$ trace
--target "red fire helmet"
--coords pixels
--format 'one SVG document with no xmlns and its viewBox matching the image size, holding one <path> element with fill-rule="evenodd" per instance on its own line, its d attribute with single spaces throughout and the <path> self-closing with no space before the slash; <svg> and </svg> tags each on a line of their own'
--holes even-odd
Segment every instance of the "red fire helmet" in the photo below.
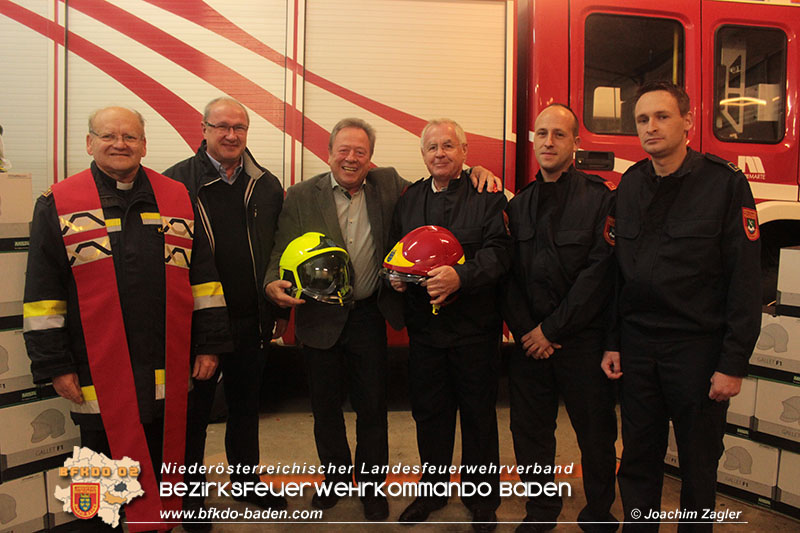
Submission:
<svg viewBox="0 0 800 533">
<path fill-rule="evenodd" d="M 385 258 L 383 265 L 382 275 L 408 282 L 418 283 L 427 277 L 428 273 L 433 269 L 442 266 L 451 266 L 464 263 L 465 259 L 463 249 L 454 235 L 447 229 L 439 226 L 427 225 L 416 228 L 404 236 L 393 248 Z"/>
</svg>

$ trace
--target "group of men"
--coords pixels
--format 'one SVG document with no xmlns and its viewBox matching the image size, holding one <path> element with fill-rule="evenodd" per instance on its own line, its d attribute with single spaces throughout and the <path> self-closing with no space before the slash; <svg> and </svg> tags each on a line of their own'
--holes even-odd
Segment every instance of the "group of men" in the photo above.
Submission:
<svg viewBox="0 0 800 533">
<path fill-rule="evenodd" d="M 386 323 L 408 328 L 410 397 L 421 463 L 429 465 L 422 482 L 449 481 L 458 411 L 461 423 L 463 466 L 499 464 L 496 400 L 502 323 L 505 319 L 517 343 L 509 362 L 512 435 L 522 481 L 547 483 L 553 474 L 529 474 L 526 466 L 554 464 L 558 399 L 562 396 L 580 446 L 586 505 L 577 519 L 585 531 L 614 531 L 619 525 L 609 511 L 615 499 L 616 427 L 614 379 L 621 378 L 623 449 L 619 478 L 626 528 L 658 528 L 658 522 L 637 520 L 631 511 L 659 510 L 669 419 L 674 423 L 683 477 L 681 504 L 686 510 L 714 508 L 716 464 L 721 454 L 727 400 L 737 393 L 759 328 L 758 229 L 750 187 L 739 170 L 720 159 L 686 148 L 692 117 L 686 92 L 670 83 L 642 86 L 635 105 L 637 130 L 649 158 L 629 169 L 618 186 L 575 169 L 572 158 L 580 143 L 578 118 L 566 105 L 550 104 L 534 121 L 534 149 L 541 170 L 510 202 L 495 191 L 497 178 L 481 167 L 463 171 L 468 147 L 463 129 L 451 119 L 432 120 L 421 133 L 421 154 L 431 176 L 410 185 L 392 168 L 372 168 L 376 131 L 361 119 L 343 119 L 330 132 L 329 171 L 283 190 L 277 178 L 257 163 L 246 146 L 249 117 L 241 103 L 226 97 L 211 100 L 203 112 L 203 142 L 195 155 L 164 172 L 177 183 L 139 165 L 146 148 L 143 118 L 127 108 L 105 108 L 90 116 L 86 151 L 95 158 L 90 169 L 56 185 L 36 201 L 25 298 L 25 336 L 36 382 L 52 380 L 58 393 L 71 401 L 85 446 L 116 456 L 128 455 L 155 465 L 142 484 L 150 498 L 129 506 L 128 521 L 177 504 L 158 500 L 155 484 L 161 460 L 202 464 L 208 415 L 221 368 L 229 410 L 225 442 L 229 465 L 258 465 L 258 397 L 267 341 L 284 333 L 290 308 L 295 308 L 295 336 L 302 345 L 310 392 L 316 448 L 328 482 L 368 482 L 384 482 L 388 459 Z M 332 305 L 291 295 L 278 267 L 289 241 L 308 232 L 320 232 L 347 251 L 352 264 L 354 304 Z M 448 228 L 463 246 L 464 260 L 435 268 L 421 286 L 378 277 L 385 253 L 407 233 L 425 224 Z M 478 531 L 494 530 L 499 499 L 497 474 L 463 474 L 461 480 L 489 484 L 492 494 L 462 498 Z M 558 496 L 530 498 L 520 532 L 552 529 L 563 505 Z M 399 522 L 418 523 L 448 503 L 445 496 L 420 496 L 399 515 Z M 361 497 L 366 520 L 385 520 L 389 515 L 388 501 L 379 490 Z M 355 459 L 347 441 L 342 405 L 347 395 L 357 416 Z M 242 497 L 248 504 L 284 509 L 287 500 L 269 493 Z M 312 506 L 325 510 L 339 503 L 335 491 L 313 495 Z M 201 509 L 203 500 L 186 498 L 185 509 Z M 256 474 L 233 474 L 233 481 L 255 481 Z M 210 524 L 186 523 L 193 530 L 209 529 Z"/>
</svg>

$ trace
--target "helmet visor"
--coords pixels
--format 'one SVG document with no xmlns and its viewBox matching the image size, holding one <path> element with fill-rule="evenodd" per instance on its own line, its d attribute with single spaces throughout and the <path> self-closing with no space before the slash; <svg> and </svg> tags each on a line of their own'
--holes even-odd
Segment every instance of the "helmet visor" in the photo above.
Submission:
<svg viewBox="0 0 800 533">
<path fill-rule="evenodd" d="M 390 269 L 384 267 L 379 271 L 379 275 L 383 278 L 387 279 L 390 281 L 399 281 L 409 283 L 419 284 L 427 278 L 427 276 L 406 273 Z"/>
<path fill-rule="evenodd" d="M 316 300 L 328 303 L 342 304 L 352 300 L 351 274 L 348 260 L 346 256 L 340 252 L 333 251 L 320 254 L 310 258 L 298 266 L 297 271 L 304 294 Z"/>
</svg>

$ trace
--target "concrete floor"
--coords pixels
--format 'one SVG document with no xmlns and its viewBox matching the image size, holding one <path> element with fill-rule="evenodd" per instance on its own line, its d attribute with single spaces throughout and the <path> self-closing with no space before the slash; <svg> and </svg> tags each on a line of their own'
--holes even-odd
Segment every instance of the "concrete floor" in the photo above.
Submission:
<svg viewBox="0 0 800 533">
<path fill-rule="evenodd" d="M 260 424 L 261 465 L 318 463 L 313 437 L 313 421 L 303 383 L 298 372 L 298 359 L 283 359 L 277 364 L 271 361 L 265 388 L 272 397 L 264 402 Z M 395 522 L 412 498 L 389 498 L 390 516 L 386 522 L 364 522 L 362 503 L 355 497 L 341 499 L 334 508 L 324 511 L 322 519 L 311 522 L 259 522 L 215 523 L 212 531 L 377 531 L 409 533 L 415 531 L 472 531 L 469 512 L 457 498 L 451 498 L 448 506 L 431 514 L 426 523 L 409 527 Z M 396 377 L 389 392 L 389 464 L 418 465 L 415 426 L 405 398 L 404 363 L 400 357 L 390 360 L 390 374 Z M 717 499 L 717 510 L 742 511 L 741 520 L 744 524 L 724 524 L 716 527 L 716 531 L 769 531 L 776 533 L 800 531 L 799 521 L 720 495 Z M 563 477 L 556 480 L 570 482 L 573 496 L 565 498 L 559 524 L 554 531 L 561 532 L 581 531 L 574 521 L 585 503 L 580 477 Z M 509 413 L 504 376 L 501 383 L 497 412 L 500 438 L 500 462 L 504 465 L 515 465 L 511 433 L 509 429 Z M 580 463 L 580 453 L 566 413 L 562 405 L 559 415 L 557 464 Z M 504 499 L 497 513 L 499 524 L 497 532 L 512 532 L 525 513 L 523 498 L 509 497 Z M 224 423 L 209 425 L 205 464 L 226 463 L 224 448 Z M 664 484 L 662 509 L 675 509 L 679 507 L 680 481 L 667 477 Z M 307 490 L 303 496 L 289 498 L 289 512 L 311 509 L 312 490 Z M 247 506 L 231 499 L 209 498 L 206 506 L 222 509 L 229 508 L 244 512 Z M 351 449 L 355 449 L 355 415 L 351 412 L 345 412 Z M 618 496 L 611 513 L 621 519 L 623 515 L 620 501 Z M 663 524 L 661 531 L 677 531 L 676 524 Z M 208 481 L 227 481 L 227 476 L 210 475 Z M 264 476 L 263 482 L 280 482 L 285 478 Z M 458 443 L 454 455 L 454 464 L 459 464 L 460 453 Z M 617 441 L 618 458 L 622 443 Z"/>
</svg>

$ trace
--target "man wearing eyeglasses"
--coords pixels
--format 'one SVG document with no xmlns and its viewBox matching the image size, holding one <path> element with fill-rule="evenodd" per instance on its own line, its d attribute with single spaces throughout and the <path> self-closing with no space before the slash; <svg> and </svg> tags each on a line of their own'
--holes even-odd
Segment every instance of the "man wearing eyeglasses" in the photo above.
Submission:
<svg viewBox="0 0 800 533">
<path fill-rule="evenodd" d="M 143 501 L 125 508 L 132 532 L 137 530 L 132 522 L 160 521 L 159 509 L 171 507 L 168 501 L 159 502 L 157 482 L 163 462 L 184 462 L 186 403 L 189 375 L 200 381 L 212 377 L 217 366 L 217 354 L 231 349 L 226 310 L 208 242 L 184 187 L 140 164 L 147 151 L 143 119 L 137 111 L 112 106 L 90 115 L 87 151 L 94 159 L 90 168 L 54 185 L 37 200 L 32 221 L 24 300 L 24 335 L 34 380 L 40 384 L 51 380 L 57 393 L 71 402 L 72 419 L 80 426 L 82 445 L 116 460 L 128 456 L 140 463 Z M 165 474 L 165 481 L 182 481 Z"/>
<path fill-rule="evenodd" d="M 204 109 L 202 127 L 204 138 L 196 154 L 165 171 L 166 175 L 184 183 L 197 206 L 199 217 L 209 236 L 229 311 L 235 350 L 222 356 L 221 363 L 228 414 L 225 443 L 229 465 L 259 465 L 258 421 L 259 395 L 269 339 L 279 337 L 286 330 L 287 320 L 276 315 L 260 288 L 271 253 L 277 221 L 283 203 L 283 188 L 276 177 L 258 164 L 246 146 L 249 123 L 248 113 L 241 103 L 229 97 L 219 97 L 209 102 Z M 190 400 L 187 464 L 203 463 L 206 429 L 217 380 L 196 384 Z M 262 496 L 251 494 L 238 499 L 264 508 L 285 509 L 286 499 L 269 494 Z M 233 482 L 259 481 L 258 473 L 240 471 L 231 475 Z M 187 507 L 201 507 L 202 498 L 185 501 Z M 193 529 L 203 528 L 210 524 L 195 524 Z"/>
</svg>

